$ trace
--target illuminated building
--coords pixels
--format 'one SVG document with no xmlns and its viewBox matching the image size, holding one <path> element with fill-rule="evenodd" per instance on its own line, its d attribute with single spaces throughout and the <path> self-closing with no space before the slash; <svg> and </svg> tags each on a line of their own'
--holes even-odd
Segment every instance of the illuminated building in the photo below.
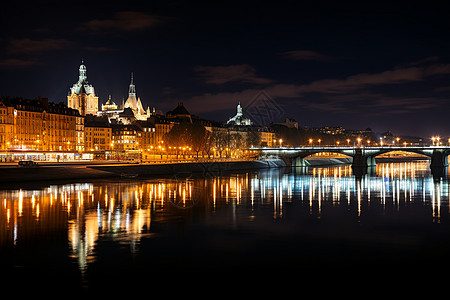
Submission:
<svg viewBox="0 0 450 300">
<path fill-rule="evenodd" d="M 70 89 L 69 94 L 67 97 L 68 103 L 69 108 L 77 109 L 83 117 L 84 115 L 90 114 L 94 115 L 97 114 L 98 108 L 98 98 L 95 94 L 94 87 L 88 83 L 87 78 L 87 71 L 86 66 L 82 63 L 79 68 L 79 78 L 78 82 L 73 85 Z"/>
<path fill-rule="evenodd" d="M 138 120 L 147 120 L 147 119 L 150 115 L 150 111 L 149 107 L 145 111 L 141 102 L 140 98 L 136 98 L 136 91 L 133 79 L 133 74 L 131 74 L 131 81 L 129 87 L 129 94 L 127 99 L 124 105 L 124 109 L 129 108 L 133 111 L 134 115 L 134 117 Z"/>
<path fill-rule="evenodd" d="M 132 73 L 129 89 L 128 97 L 126 101 L 121 103 L 123 104 L 120 107 L 117 105 L 109 98 L 105 105 L 102 105 L 102 110 L 95 113 L 99 116 L 107 116 L 110 120 L 111 123 L 118 123 L 127 125 L 132 124 L 137 120 L 142 121 L 146 121 L 152 114 L 149 107 L 145 110 L 139 97 L 136 97 L 136 90 L 134 82 L 133 74 Z"/>
<path fill-rule="evenodd" d="M 85 129 L 85 151 L 100 151 L 111 150 L 112 146 L 112 130 L 110 126 L 107 118 L 89 117 L 91 118 L 86 118 Z"/>
<path fill-rule="evenodd" d="M 84 117 L 80 116 L 78 111 L 67 107 L 62 103 L 57 104 L 50 102 L 45 98 L 40 98 L 33 100 L 18 98 L 0 98 L 0 148 L 3 150 L 26 150 L 49 151 L 84 151 Z"/>
<path fill-rule="evenodd" d="M 266 128 L 263 128 L 258 131 L 258 132 L 260 140 L 259 144 L 262 146 L 266 146 L 270 147 L 274 146 L 275 143 L 274 143 L 276 136 L 274 132 L 272 132 Z"/>
<path fill-rule="evenodd" d="M 7 150 L 11 146 L 12 138 L 14 134 L 14 107 L 10 106 L 6 106 L 2 100 L 0 100 L 0 150 Z"/>
<path fill-rule="evenodd" d="M 112 125 L 112 139 L 113 149 L 122 151 L 133 150 L 139 150 L 141 142 L 142 136 L 142 130 L 139 126 L 134 124 L 132 125 L 126 125 L 119 124 L 115 125 Z"/>
<path fill-rule="evenodd" d="M 341 126 L 334 127 L 324 126 L 326 127 L 321 127 L 317 130 L 321 133 L 327 134 L 330 135 L 338 135 L 343 134 L 345 133 L 345 129 Z"/>
<path fill-rule="evenodd" d="M 110 94 L 108 101 L 103 105 L 102 103 L 102 111 L 113 111 L 118 110 L 118 106 L 111 100 L 111 96 Z"/>
<path fill-rule="evenodd" d="M 142 129 L 142 134 L 141 139 L 140 148 L 148 153 L 152 152 L 153 149 L 156 149 L 157 145 L 156 134 L 156 128 L 154 123 L 149 121 L 139 121 L 138 123 L 139 125 Z"/>
<path fill-rule="evenodd" d="M 243 114 L 243 110 L 239 102 L 238 106 L 237 107 L 237 111 L 236 115 L 228 120 L 227 124 L 244 126 L 248 126 L 252 125 L 252 121 L 249 119 L 244 117 Z"/>
</svg>

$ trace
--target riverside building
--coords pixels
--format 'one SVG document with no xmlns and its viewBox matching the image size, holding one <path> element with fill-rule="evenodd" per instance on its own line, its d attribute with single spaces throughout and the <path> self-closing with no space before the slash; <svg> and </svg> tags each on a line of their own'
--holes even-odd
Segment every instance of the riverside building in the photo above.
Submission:
<svg viewBox="0 0 450 300">
<path fill-rule="evenodd" d="M 62 103 L 57 104 L 50 102 L 45 98 L 29 99 L 4 97 L 0 99 L 0 161 L 6 161 L 24 159 L 53 160 L 75 159 L 75 153 L 84 151 L 84 117 L 80 115 L 79 111 L 68 107 Z"/>
</svg>

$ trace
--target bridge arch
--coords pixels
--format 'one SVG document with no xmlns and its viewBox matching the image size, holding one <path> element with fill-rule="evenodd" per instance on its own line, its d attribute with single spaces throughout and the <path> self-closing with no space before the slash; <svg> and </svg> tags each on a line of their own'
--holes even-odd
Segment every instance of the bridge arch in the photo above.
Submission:
<svg viewBox="0 0 450 300">
<path fill-rule="evenodd" d="M 418 148 L 406 149 L 396 148 L 398 149 L 378 149 L 378 151 L 366 151 L 364 154 L 366 161 L 366 166 L 375 166 L 376 162 L 375 161 L 375 157 L 384 154 L 392 152 L 405 152 L 418 154 L 427 157 L 431 158 L 431 162 L 430 167 L 443 167 L 448 166 L 448 158 L 450 154 L 450 149 L 431 149 L 421 148 L 423 149 Z"/>
<path fill-rule="evenodd" d="M 288 163 L 293 166 L 300 167 L 310 166 L 309 165 L 308 158 L 313 158 L 310 156 L 313 156 L 319 153 L 327 153 L 338 154 L 344 157 L 348 157 L 352 158 L 353 157 L 351 153 L 344 152 L 340 149 L 336 148 L 338 149 L 325 149 L 327 150 L 319 149 L 311 149 L 307 151 L 299 153 L 290 157 L 290 161 L 286 163 Z"/>
<path fill-rule="evenodd" d="M 353 157 L 353 167 L 364 167 L 373 166 L 376 164 L 375 157 L 383 154 L 395 151 L 402 151 L 415 153 L 426 156 L 431 158 L 431 167 L 441 168 L 448 165 L 448 157 L 450 154 L 450 146 L 421 146 L 399 147 L 388 146 L 374 147 L 339 147 L 325 146 L 323 147 L 289 147 L 269 148 L 265 147 L 253 149 L 260 150 L 263 155 L 275 156 L 279 157 L 285 161 L 287 165 L 298 166 L 306 166 L 308 165 L 305 158 L 316 153 L 324 152 L 329 153 L 337 153 Z"/>
<path fill-rule="evenodd" d="M 433 151 L 427 151 L 418 149 L 414 149 L 410 150 L 411 149 L 406 150 L 396 149 L 382 149 L 375 152 L 373 152 L 367 151 L 369 155 L 370 156 L 377 157 L 381 155 L 390 153 L 395 152 L 412 153 L 431 158 L 433 154 Z"/>
<path fill-rule="evenodd" d="M 349 153 L 344 153 L 338 149 L 335 150 L 331 149 L 332 150 L 326 149 L 328 150 L 312 150 L 312 151 L 299 154 L 298 157 L 305 158 L 312 156 L 316 154 L 323 153 L 329 153 L 342 155 L 346 157 L 351 157 L 353 156 Z"/>
</svg>

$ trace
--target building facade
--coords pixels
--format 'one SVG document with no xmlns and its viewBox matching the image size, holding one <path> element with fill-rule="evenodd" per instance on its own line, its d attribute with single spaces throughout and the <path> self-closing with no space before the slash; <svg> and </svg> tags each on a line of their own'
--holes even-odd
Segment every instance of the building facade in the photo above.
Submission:
<svg viewBox="0 0 450 300">
<path fill-rule="evenodd" d="M 109 125 L 109 121 L 105 118 L 101 118 L 91 117 L 86 119 L 85 128 L 85 151 L 96 152 L 102 152 L 112 150 L 112 129 Z"/>
<path fill-rule="evenodd" d="M 2 150 L 26 150 L 49 151 L 84 151 L 84 119 L 77 110 L 69 108 L 62 103 L 56 104 L 49 102 L 44 98 L 40 98 L 33 100 L 18 98 L 0 98 L 0 141 Z"/>
<path fill-rule="evenodd" d="M 87 78 L 87 70 L 86 66 L 82 63 L 79 68 L 79 78 L 77 82 L 70 89 L 68 97 L 67 95 L 68 107 L 70 108 L 78 110 L 82 116 L 86 116 L 87 114 L 96 115 L 98 110 L 98 98 L 95 93 L 94 87 L 88 83 Z"/>
<path fill-rule="evenodd" d="M 6 150 L 11 147 L 11 143 L 14 135 L 14 107 L 3 104 L 5 102 L 0 100 L 0 150 Z"/>
<path fill-rule="evenodd" d="M 117 125 L 112 125 L 112 138 L 113 150 L 122 151 L 137 150 L 141 150 L 142 128 L 139 126 L 134 124 L 132 125 L 124 125 L 121 124 Z"/>
</svg>

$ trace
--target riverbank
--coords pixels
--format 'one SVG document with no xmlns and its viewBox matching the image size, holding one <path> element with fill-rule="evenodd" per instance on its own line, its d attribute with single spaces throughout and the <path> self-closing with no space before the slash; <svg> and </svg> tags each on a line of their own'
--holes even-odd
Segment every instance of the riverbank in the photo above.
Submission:
<svg viewBox="0 0 450 300">
<path fill-rule="evenodd" d="M 125 177 L 141 176 L 145 177 L 159 175 L 177 175 L 202 174 L 226 172 L 232 172 L 255 169 L 268 168 L 276 168 L 285 166 L 285 163 L 279 159 L 272 160 L 238 161 L 203 162 L 179 163 L 170 164 L 148 165 L 143 164 L 131 165 L 124 165 L 116 166 L 112 165 L 104 166 L 90 166 L 89 168 L 118 175 Z"/>
<path fill-rule="evenodd" d="M 165 164 L 125 164 L 73 165 L 57 165 L 41 166 L 34 168 L 4 167 L 0 169 L 0 183 L 4 184 L 13 183 L 44 181 L 58 181 L 83 179 L 87 180 L 94 179 L 121 178 L 142 178 L 158 176 L 189 176 L 192 174 L 210 174 L 226 172 L 235 172 L 245 170 L 268 168 L 276 168 L 285 166 L 284 162 L 278 159 L 263 161 L 258 160 L 252 161 L 236 161 L 202 162 L 175 163 Z"/>
<path fill-rule="evenodd" d="M 270 160 L 237 161 L 201 162 L 168 163 L 162 164 L 127 164 L 102 162 L 98 164 L 55 164 L 41 165 L 35 168 L 20 168 L 15 165 L 2 166 L 0 169 L 0 185 L 4 186 L 13 183 L 16 185 L 26 182 L 42 182 L 46 181 L 57 182 L 75 180 L 82 180 L 122 178 L 145 178 L 163 176 L 188 177 L 195 174 L 202 175 L 212 175 L 220 173 L 269 168 L 286 167 L 285 163 L 280 159 L 272 159 Z M 338 158 L 316 159 L 306 159 L 310 167 L 321 167 L 345 165 L 352 164 L 352 157 L 342 157 Z M 377 162 L 401 162 L 427 159 L 422 157 L 406 157 L 404 158 L 377 158 Z"/>
</svg>

